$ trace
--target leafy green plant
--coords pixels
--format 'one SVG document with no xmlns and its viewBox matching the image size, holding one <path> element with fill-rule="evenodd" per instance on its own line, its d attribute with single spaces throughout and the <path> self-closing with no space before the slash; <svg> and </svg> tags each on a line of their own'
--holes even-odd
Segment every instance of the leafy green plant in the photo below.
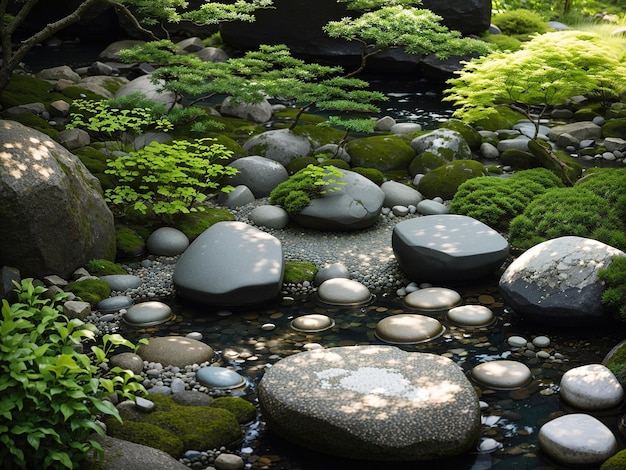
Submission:
<svg viewBox="0 0 626 470">
<path fill-rule="evenodd" d="M 231 185 L 224 185 L 222 179 L 237 172 L 235 168 L 222 165 L 217 161 L 230 159 L 233 153 L 212 139 L 205 138 L 192 141 L 179 140 L 164 144 L 155 142 L 140 150 L 108 161 L 109 168 L 104 172 L 114 175 L 117 179 L 119 185 L 105 192 L 105 199 L 114 206 L 121 208 L 121 213 L 130 208 L 143 214 L 152 213 L 170 219 L 178 214 L 204 210 L 201 204 L 212 191 L 228 192 L 233 189 Z"/>
<path fill-rule="evenodd" d="M 598 279 L 605 283 L 605 290 L 602 295 L 602 303 L 615 318 L 623 322 L 626 321 L 626 257 L 622 256 L 614 256 L 610 264 L 606 268 L 598 270 Z"/>
<path fill-rule="evenodd" d="M 93 328 L 77 319 L 69 319 L 62 315 L 62 301 L 67 294 L 58 294 L 52 299 L 41 298 L 46 289 L 42 286 L 34 286 L 32 279 L 24 279 L 16 288 L 18 300 L 12 304 L 2 300 L 0 327 L 0 391 L 0 467 L 8 469 L 21 468 L 73 469 L 90 449 L 102 450 L 97 442 L 88 438 L 91 433 L 105 434 L 103 429 L 94 421 L 98 413 L 119 418 L 119 414 L 113 403 L 104 398 L 115 393 L 131 399 L 137 394 L 146 392 L 130 371 L 113 368 L 106 377 L 100 375 L 100 369 L 87 355 L 79 351 L 82 341 L 94 339 Z M 134 346 L 117 334 L 103 337 L 103 347 L 95 346 L 91 348 L 98 364 L 108 362 L 107 356 L 117 345 Z"/>
<path fill-rule="evenodd" d="M 522 8 L 518 9 L 508 10 L 493 17 L 492 21 L 504 34 L 515 37 L 519 39 L 527 39 L 531 34 L 535 33 L 542 34 L 548 31 L 548 25 L 540 13 Z"/>
<path fill-rule="evenodd" d="M 270 203 L 281 206 L 291 215 L 297 214 L 309 204 L 311 200 L 319 197 L 326 193 L 338 190 L 340 185 L 346 184 L 340 180 L 344 174 L 335 167 L 330 166 L 320 167 L 311 164 L 296 173 L 287 180 L 278 185 L 270 194 Z"/>
<path fill-rule="evenodd" d="M 71 120 L 66 127 L 70 129 L 77 127 L 82 128 L 103 141 L 112 140 L 123 142 L 126 133 L 140 134 L 151 128 L 166 132 L 173 127 L 172 123 L 163 115 L 153 108 L 125 107 L 133 101 L 124 102 L 124 107 L 107 101 L 74 100 L 73 105 L 78 111 L 70 115 Z"/>
</svg>

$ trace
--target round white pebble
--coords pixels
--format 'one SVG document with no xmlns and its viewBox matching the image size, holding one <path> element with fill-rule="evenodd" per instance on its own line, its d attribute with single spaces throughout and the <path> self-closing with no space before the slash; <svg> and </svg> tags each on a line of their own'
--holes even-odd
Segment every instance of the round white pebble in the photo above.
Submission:
<svg viewBox="0 0 626 470">
<path fill-rule="evenodd" d="M 427 316 L 415 314 L 397 314 L 385 318 L 378 322 L 375 333 L 378 338 L 385 342 L 397 344 L 410 344 L 419 343 L 432 340 L 440 336 L 446 330 L 438 320 Z"/>
<path fill-rule="evenodd" d="M 545 348 L 549 346 L 550 344 L 550 340 L 548 337 L 544 336 L 536 336 L 532 341 L 533 344 L 537 347 L 541 348 Z"/>
<path fill-rule="evenodd" d="M 460 304 L 462 299 L 459 293 L 451 289 L 436 287 L 427 287 L 408 294 L 404 300 L 406 306 L 424 313 L 433 313 L 446 311 Z"/>
<path fill-rule="evenodd" d="M 475 366 L 472 370 L 471 374 L 474 380 L 487 387 L 497 390 L 512 390 L 526 386 L 532 379 L 532 374 L 529 368 L 524 364 L 516 361 L 506 360 L 496 360 L 484 363 Z"/>
<path fill-rule="evenodd" d="M 487 326 L 493 323 L 495 319 L 494 315 L 491 309 L 481 305 L 464 305 L 462 306 L 454 307 L 447 312 L 446 316 L 448 320 L 459 327 L 474 328 Z"/>
<path fill-rule="evenodd" d="M 524 338 L 520 336 L 517 336 L 513 335 L 515 336 L 511 336 L 507 339 L 507 343 L 512 347 L 519 348 L 524 347 L 527 345 L 528 341 Z"/>
</svg>

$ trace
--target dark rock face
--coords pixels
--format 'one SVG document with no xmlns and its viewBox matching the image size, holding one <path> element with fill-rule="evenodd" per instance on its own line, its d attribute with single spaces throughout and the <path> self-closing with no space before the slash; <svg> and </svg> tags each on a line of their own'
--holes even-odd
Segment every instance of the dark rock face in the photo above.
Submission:
<svg viewBox="0 0 626 470">
<path fill-rule="evenodd" d="M 0 264 L 18 268 L 24 277 L 43 277 L 52 273 L 66 277 L 89 260 L 99 258 L 114 259 L 116 243 L 113 217 L 102 196 L 99 182 L 74 155 L 44 134 L 12 121 L 0 121 L 0 258 Z"/>
<path fill-rule="evenodd" d="M 334 0 L 317 0 L 313 2 L 304 0 L 274 0 L 275 9 L 257 11 L 255 23 L 236 22 L 223 24 L 221 28 L 222 37 L 227 44 L 238 49 L 245 50 L 257 49 L 260 44 L 286 44 L 295 56 L 315 57 L 336 62 L 339 57 L 344 61 L 347 55 L 355 60 L 361 49 L 357 44 L 330 38 L 321 29 L 330 21 L 338 20 L 355 14 Z M 465 35 L 482 33 L 489 28 L 491 17 L 491 2 L 487 0 L 455 0 L 443 2 L 435 0 L 424 0 L 422 8 L 429 9 L 443 17 L 443 24 L 449 28 L 458 30 Z M 396 61 L 405 61 L 407 57 L 397 58 L 398 51 L 383 61 L 382 68 L 397 67 Z"/>
</svg>

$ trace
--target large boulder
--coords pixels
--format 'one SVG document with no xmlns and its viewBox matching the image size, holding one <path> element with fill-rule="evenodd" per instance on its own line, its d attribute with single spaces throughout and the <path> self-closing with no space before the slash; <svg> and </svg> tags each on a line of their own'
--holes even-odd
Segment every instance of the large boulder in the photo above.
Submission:
<svg viewBox="0 0 626 470">
<path fill-rule="evenodd" d="M 425 216 L 400 222 L 394 228 L 392 234 L 392 247 L 400 268 L 412 279 L 418 281 L 466 281 L 489 275 L 496 271 L 507 258 L 509 251 L 509 244 L 499 233 L 483 223 L 468 216 L 451 214 Z"/>
<path fill-rule="evenodd" d="M 408 143 L 400 137 L 395 135 L 381 135 L 361 138 L 352 140 L 346 144 L 345 149 L 350 156 L 351 165 L 358 167 L 375 168 L 383 172 L 396 170 L 401 171 L 406 171 L 415 155 L 414 151 Z"/>
<path fill-rule="evenodd" d="M 242 222 L 218 222 L 210 227 L 193 241 L 177 262 L 173 275 L 173 282 L 179 295 L 186 299 L 214 305 L 237 306 L 245 306 L 267 302 L 276 298 L 280 292 L 283 277 L 284 265 L 283 252 L 281 242 L 273 236 Z"/>
<path fill-rule="evenodd" d="M 605 287 L 597 277 L 597 271 L 608 266 L 613 256 L 626 256 L 622 251 L 598 241 L 581 237 L 565 236 L 541 243 L 523 253 L 504 272 L 499 282 L 499 290 L 506 303 L 521 316 L 530 320 L 549 324 L 568 325 L 597 325 L 611 317 L 604 309 L 600 300 Z"/>
<path fill-rule="evenodd" d="M 368 228 L 376 223 L 381 211 L 385 196 L 380 187 L 362 175 L 348 170 L 338 170 L 344 175 L 335 183 L 328 185 L 327 191 L 318 198 L 314 199 L 298 214 L 292 215 L 292 219 L 299 225 L 309 228 L 328 231 L 348 231 Z"/>
<path fill-rule="evenodd" d="M 255 23 L 229 22 L 221 25 L 221 34 L 225 43 L 237 49 L 246 50 L 256 49 L 261 44 L 286 44 L 296 56 L 324 58 L 335 62 L 340 61 L 344 63 L 350 58 L 349 66 L 359 61 L 360 46 L 355 41 L 349 42 L 328 37 L 322 29 L 330 21 L 335 21 L 347 16 L 353 16 L 355 12 L 347 10 L 344 3 L 333 0 L 319 0 L 312 2 L 301 0 L 274 0 L 274 8 L 255 12 Z M 488 29 L 491 21 L 491 2 L 487 0 L 454 0 L 443 2 L 435 0 L 425 0 L 420 8 L 429 9 L 443 17 L 443 24 L 464 34 L 480 34 Z M 417 62 L 420 58 L 398 51 L 393 54 L 387 54 L 386 60 L 374 60 L 387 71 L 392 67 L 400 68 L 397 63 Z"/>
<path fill-rule="evenodd" d="M 24 276 L 42 278 L 53 273 L 67 278 L 75 269 L 96 258 L 113 260 L 115 256 L 116 242 L 113 217 L 104 200 L 99 182 L 85 167 L 78 158 L 44 134 L 12 121 L 0 120 L 0 240 L 0 265 L 8 265 L 18 268 Z"/>
<path fill-rule="evenodd" d="M 290 356 L 279 361 L 266 371 L 258 386 L 259 404 L 270 429 L 287 440 L 323 453 L 350 458 L 381 461 L 409 461 L 430 460 L 449 457 L 474 449 L 480 434 L 480 410 L 476 393 L 460 367 L 448 359 L 434 354 L 407 352 L 392 346 L 352 346 L 308 351 Z"/>
<path fill-rule="evenodd" d="M 470 147 L 461 133 L 452 129 L 441 128 L 415 138 L 411 142 L 411 146 L 418 155 L 424 152 L 428 152 L 436 155 L 448 162 L 455 160 L 463 160 L 472 159 L 472 152 Z"/>
<path fill-rule="evenodd" d="M 308 139 L 300 136 L 288 129 L 279 129 L 277 130 L 272 130 L 256 135 L 243 144 L 243 149 L 251 155 L 259 155 L 277 162 L 286 167 L 292 159 L 299 157 L 306 156 L 312 153 L 312 146 Z"/>
</svg>

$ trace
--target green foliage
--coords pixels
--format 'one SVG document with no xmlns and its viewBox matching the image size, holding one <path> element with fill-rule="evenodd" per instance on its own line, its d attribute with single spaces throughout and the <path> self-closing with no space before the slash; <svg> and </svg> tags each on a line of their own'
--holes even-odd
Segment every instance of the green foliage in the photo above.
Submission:
<svg viewBox="0 0 626 470">
<path fill-rule="evenodd" d="M 73 293 L 84 302 L 88 302 L 92 307 L 97 305 L 101 301 L 109 297 L 111 293 L 111 286 L 106 282 L 99 279 L 85 279 L 68 283 L 64 290 Z M 128 274 L 125 271 L 124 274 Z"/>
<path fill-rule="evenodd" d="M 626 450 L 621 450 L 612 456 L 608 459 L 600 466 L 599 470 L 620 470 L 626 467 Z M 616 373 L 616 376 L 622 385 L 626 385 L 626 365 L 622 365 L 620 368 L 620 373 L 619 377 Z M 611 369 L 615 373 L 616 372 Z"/>
<path fill-rule="evenodd" d="M 302 261 L 286 261 L 284 268 L 284 282 L 286 283 L 299 284 L 305 281 L 312 281 L 317 273 L 318 269 L 313 263 Z"/>
<path fill-rule="evenodd" d="M 526 9 L 516 9 L 512 10 L 508 10 L 493 17 L 492 21 L 505 35 L 514 36 L 519 39 L 524 38 L 528 38 L 530 34 L 537 33 L 542 34 L 548 31 L 548 27 L 546 22 L 542 16 L 537 12 Z"/>
<path fill-rule="evenodd" d="M 128 274 L 126 270 L 120 265 L 107 260 L 101 259 L 93 259 L 86 262 L 85 269 L 93 276 L 99 276 L 119 274 Z"/>
<path fill-rule="evenodd" d="M 119 418 L 118 411 L 112 403 L 103 398 L 115 393 L 130 398 L 145 391 L 130 371 L 112 368 L 107 376 L 100 376 L 97 364 L 108 362 L 107 354 L 118 345 L 134 346 L 119 335 L 104 335 L 102 347 L 91 347 L 97 363 L 92 363 L 88 355 L 78 351 L 81 341 L 94 339 L 93 328 L 77 319 L 68 320 L 62 313 L 62 304 L 65 294 L 59 294 L 51 300 L 42 298 L 45 288 L 34 286 L 31 279 L 24 279 L 17 287 L 18 302 L 11 304 L 3 299 L 0 323 L 0 389 L 2 393 L 0 400 L 0 467 L 8 469 L 28 468 L 73 469 L 90 449 L 101 450 L 99 444 L 88 438 L 93 432 L 103 435 L 103 429 L 93 421 L 98 414 Z"/>
<path fill-rule="evenodd" d="M 622 256 L 614 256 L 610 264 L 606 268 L 598 270 L 598 279 L 605 283 L 605 290 L 602 295 L 602 303 L 613 316 L 623 322 L 626 321 L 626 257 Z"/>
<path fill-rule="evenodd" d="M 165 131 L 172 129 L 172 123 L 160 113 L 164 110 L 156 106 L 145 108 L 133 107 L 133 103 L 140 99 L 136 96 L 132 96 L 127 100 L 117 100 L 117 102 L 80 100 L 74 100 L 73 105 L 78 111 L 71 114 L 71 121 L 65 126 L 69 129 L 79 127 L 89 132 L 103 141 L 114 140 L 122 142 L 125 132 L 140 134 L 150 129 Z"/>
<path fill-rule="evenodd" d="M 121 207 L 122 213 L 129 207 L 143 214 L 150 212 L 168 219 L 178 214 L 205 210 L 200 204 L 205 200 L 210 192 L 216 190 L 227 192 L 233 189 L 230 185 L 222 186 L 222 177 L 236 174 L 237 170 L 217 163 L 218 160 L 228 160 L 233 153 L 220 144 L 214 143 L 212 139 L 200 139 L 195 141 L 175 141 L 165 144 L 155 142 L 140 150 L 113 160 L 109 160 L 107 173 L 114 175 L 118 181 L 118 186 L 105 192 L 105 199 L 115 206 Z"/>
<path fill-rule="evenodd" d="M 310 164 L 273 189 L 270 195 L 270 203 L 281 206 L 290 214 L 297 214 L 309 204 L 312 199 L 315 199 L 325 194 L 339 189 L 338 185 L 346 184 L 339 180 L 343 177 L 341 171 L 331 166 L 323 167 L 312 165 Z"/>
<path fill-rule="evenodd" d="M 489 34 L 481 38 L 490 44 L 500 51 L 509 51 L 513 52 L 519 50 L 523 44 L 520 40 L 510 36 L 502 34 Z"/>
<path fill-rule="evenodd" d="M 456 77 L 446 82 L 451 86 L 447 90 L 444 100 L 453 102 L 456 108 L 454 116 L 471 123 L 496 115 L 498 106 L 507 106 L 521 112 L 530 118 L 531 107 L 536 105 L 549 106 L 564 102 L 573 96 L 588 93 L 604 84 L 613 82 L 626 74 L 626 67 L 621 60 L 623 52 L 606 44 L 599 35 L 577 31 L 564 31 L 542 34 L 523 44 L 520 50 L 508 53 L 498 52 L 470 61 Z"/>
<path fill-rule="evenodd" d="M 501 232 L 507 232 L 509 224 L 514 217 L 521 214 L 533 199 L 550 188 L 562 187 L 561 181 L 550 170 L 542 169 L 525 170 L 514 174 L 511 178 L 485 177 L 480 177 L 468 180 L 460 185 L 450 204 L 450 212 L 470 216 Z"/>
</svg>

